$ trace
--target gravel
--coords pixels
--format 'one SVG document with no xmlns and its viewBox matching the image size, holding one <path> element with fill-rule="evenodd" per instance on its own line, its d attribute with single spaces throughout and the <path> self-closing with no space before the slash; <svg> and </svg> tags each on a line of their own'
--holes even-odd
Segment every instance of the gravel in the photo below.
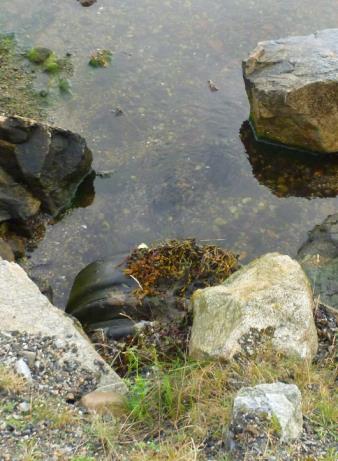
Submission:
<svg viewBox="0 0 338 461">
<path fill-rule="evenodd" d="M 90 429 L 90 424 L 85 412 L 77 402 L 83 395 L 95 389 L 97 385 L 99 377 L 83 368 L 79 362 L 74 360 L 70 361 L 64 359 L 65 345 L 53 337 L 45 337 L 14 332 L 0 334 L 0 461 L 39 460 L 47 461 L 52 460 L 72 460 L 79 456 L 92 456 L 96 459 L 102 459 L 101 445 L 87 433 Z M 5 369 L 10 370 L 23 378 L 26 383 L 20 390 L 12 390 L 1 385 L 1 374 Z M 76 348 L 74 344 L 67 347 Z"/>
</svg>

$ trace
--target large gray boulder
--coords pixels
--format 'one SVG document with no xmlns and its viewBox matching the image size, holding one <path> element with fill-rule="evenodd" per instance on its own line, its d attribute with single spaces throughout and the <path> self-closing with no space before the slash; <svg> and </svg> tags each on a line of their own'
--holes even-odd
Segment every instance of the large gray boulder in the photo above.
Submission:
<svg viewBox="0 0 338 461">
<path fill-rule="evenodd" d="M 308 239 L 299 250 L 297 258 L 308 276 L 311 282 L 315 297 L 322 303 L 332 307 L 338 309 L 338 213 L 328 217 L 322 224 L 316 226 L 309 233 Z"/>
<path fill-rule="evenodd" d="M 243 63 L 243 74 L 251 109 L 251 121 L 258 137 L 306 150 L 324 153 L 338 153 L 338 138 L 337 134 L 338 118 L 338 29 L 328 29 L 306 36 L 290 37 L 277 40 L 260 42 L 256 48 Z"/>
<path fill-rule="evenodd" d="M 0 260 L 0 333 L 17 331 L 34 335 L 53 336 L 62 343 L 69 346 L 65 359 L 81 363 L 82 367 L 99 375 L 99 387 L 120 392 L 126 392 L 126 386 L 118 376 L 103 360 L 95 350 L 79 326 L 75 324 L 73 320 L 51 304 L 47 298 L 40 292 L 38 288 L 29 278 L 22 268 L 15 263 Z"/>
<path fill-rule="evenodd" d="M 293 260 L 289 256 L 272 253 L 258 258 L 232 275 L 221 285 L 196 291 L 192 296 L 193 321 L 190 345 L 190 355 L 195 358 L 231 359 L 238 352 L 254 353 L 255 343 L 266 338 L 274 349 L 285 354 L 311 360 L 317 351 L 318 343 L 317 334 L 313 316 L 314 307 L 311 286 L 299 263 Z"/>
<path fill-rule="evenodd" d="M 70 203 L 80 183 L 91 171 L 92 155 L 86 144 L 85 140 L 79 135 L 72 132 L 40 123 L 30 119 L 14 116 L 8 117 L 0 115 L 0 167 L 3 171 L 0 176 L 1 177 L 0 192 L 4 206 L 0 201 L 0 213 L 3 207 L 8 211 L 10 216 L 15 218 L 17 213 L 23 218 L 34 210 L 31 201 L 31 194 L 35 197 L 35 201 L 41 202 L 43 209 L 53 215 L 56 214 Z M 8 186 L 8 174 L 17 183 L 21 185 L 21 190 L 17 186 L 13 192 L 14 198 L 23 196 L 23 205 L 15 204 L 10 208 L 11 203 L 10 199 L 6 199 Z M 2 186 L 2 181 L 6 187 Z"/>
<path fill-rule="evenodd" d="M 254 415 L 266 417 L 274 417 L 278 423 L 280 428 L 280 440 L 285 442 L 299 437 L 302 431 L 303 421 L 301 406 L 301 393 L 296 385 L 292 384 L 286 384 L 279 382 L 269 384 L 261 384 L 254 387 L 245 387 L 240 390 L 234 400 L 232 426 L 236 426 L 236 424 L 241 424 L 242 420 L 248 415 Z"/>
</svg>

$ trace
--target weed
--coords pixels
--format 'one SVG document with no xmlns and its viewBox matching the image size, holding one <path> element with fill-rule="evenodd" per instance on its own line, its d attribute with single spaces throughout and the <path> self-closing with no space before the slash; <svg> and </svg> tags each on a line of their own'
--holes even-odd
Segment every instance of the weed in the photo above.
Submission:
<svg viewBox="0 0 338 461">
<path fill-rule="evenodd" d="M 54 74 L 60 72 L 61 68 L 61 66 L 58 58 L 56 54 L 55 53 L 51 53 L 47 59 L 43 62 L 43 67 L 44 71 L 50 74 Z"/>
<path fill-rule="evenodd" d="M 55 403 L 47 400 L 42 401 L 38 400 L 33 402 L 31 416 L 33 422 L 48 421 L 52 429 L 61 429 L 69 425 L 76 423 L 78 417 L 71 410 L 60 405 L 55 405 Z"/>
<path fill-rule="evenodd" d="M 216 284 L 223 281 L 232 273 L 238 269 L 238 260 L 236 255 L 223 249 L 209 245 L 199 246 L 194 239 L 180 241 L 172 240 L 148 249 L 137 249 L 131 254 L 127 260 L 127 264 L 126 273 L 136 278 L 141 287 L 136 293 L 141 297 L 148 295 L 154 295 L 168 290 L 168 286 L 181 296 L 190 295 L 195 287 L 200 288 Z"/>
<path fill-rule="evenodd" d="M 10 370 L 10 369 L 0 365 L 0 389 L 8 393 L 18 394 L 22 392 L 27 389 L 27 383 L 24 378 Z"/>
</svg>

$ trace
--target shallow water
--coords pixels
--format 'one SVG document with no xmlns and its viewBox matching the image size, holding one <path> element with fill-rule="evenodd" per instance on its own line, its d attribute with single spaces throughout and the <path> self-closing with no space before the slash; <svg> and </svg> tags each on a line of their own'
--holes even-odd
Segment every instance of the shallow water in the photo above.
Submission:
<svg viewBox="0 0 338 461">
<path fill-rule="evenodd" d="M 84 265 L 98 258 L 107 258 L 127 252 L 136 244 L 166 238 L 194 237 L 234 249 L 247 260 L 266 251 L 279 251 L 293 255 L 312 227 L 338 208 L 338 201 L 332 189 L 335 177 L 330 178 L 330 193 L 324 193 L 319 172 L 318 188 L 303 188 L 298 178 L 296 187 L 289 187 L 287 173 L 283 180 L 277 179 L 273 160 L 266 169 L 266 152 L 263 166 L 247 153 L 239 134 L 242 123 L 248 116 L 248 105 L 241 74 L 241 61 L 258 41 L 289 35 L 307 34 L 322 28 L 338 27 L 337 0 L 301 0 L 297 1 L 261 0 L 99 0 L 92 7 L 84 8 L 75 0 L 1 0 L 0 31 L 15 32 L 21 46 L 49 46 L 61 56 L 69 51 L 73 63 L 72 96 L 56 97 L 49 111 L 49 119 L 58 125 L 82 133 L 94 153 L 94 169 L 111 173 L 95 179 L 95 198 L 90 206 L 69 211 L 58 223 L 48 228 L 45 238 L 31 255 L 29 264 L 50 279 L 54 289 L 56 305 L 64 305 L 73 278 Z M 93 69 L 88 66 L 89 55 L 97 48 L 110 49 L 113 53 L 112 65 L 104 69 Z M 219 92 L 210 92 L 207 79 L 213 80 L 219 88 Z M 299 168 L 305 184 L 312 172 Z M 124 114 L 117 117 L 114 112 L 118 106 Z M 321 171 L 317 163 L 314 172 Z"/>
</svg>

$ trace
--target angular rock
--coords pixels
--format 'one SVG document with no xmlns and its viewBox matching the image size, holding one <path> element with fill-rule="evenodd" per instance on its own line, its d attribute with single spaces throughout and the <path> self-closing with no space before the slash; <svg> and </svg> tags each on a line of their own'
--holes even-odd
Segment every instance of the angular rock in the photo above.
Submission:
<svg viewBox="0 0 338 461">
<path fill-rule="evenodd" d="M 237 352 L 254 352 L 255 343 L 267 334 L 271 341 L 271 346 L 276 350 L 285 354 L 311 360 L 317 351 L 318 345 L 317 333 L 313 317 L 313 299 L 310 284 L 299 264 L 288 256 L 275 253 L 271 253 L 258 258 L 232 275 L 221 285 L 196 291 L 192 297 L 193 321 L 190 345 L 190 355 L 197 358 L 231 359 Z M 248 342 L 252 343 L 248 350 L 247 346 Z"/>
<path fill-rule="evenodd" d="M 307 241 L 302 246 L 299 250 L 297 258 L 309 278 L 311 282 L 315 297 L 319 299 L 320 302 L 338 309 L 338 213 L 328 217 L 322 224 L 317 226 L 309 232 L 309 236 Z"/>
<path fill-rule="evenodd" d="M 64 359 L 81 363 L 84 368 L 99 375 L 99 387 L 104 386 L 106 390 L 114 390 L 122 393 L 126 393 L 126 386 L 118 376 L 102 359 L 95 350 L 79 326 L 75 324 L 73 320 L 51 304 L 45 296 L 41 294 L 38 288 L 28 277 L 22 268 L 16 264 L 5 261 L 0 261 L 0 332 L 18 331 L 45 336 L 53 336 L 69 345 L 69 349 L 65 355 Z"/>
<path fill-rule="evenodd" d="M 301 393 L 296 385 L 278 382 L 271 384 L 261 384 L 254 387 L 247 387 L 240 390 L 234 400 L 232 425 L 241 424 L 241 421 L 245 415 L 253 415 L 273 417 L 278 421 L 280 428 L 280 441 L 287 441 L 298 438 L 302 431 L 303 420 L 301 406 Z"/>
<path fill-rule="evenodd" d="M 338 123 L 338 29 L 326 29 L 307 36 L 290 37 L 270 41 L 260 42 L 256 48 L 243 63 L 243 75 L 251 109 L 251 121 L 259 138 L 276 142 L 309 151 L 325 153 L 338 153 L 338 137 L 336 132 Z"/>
<path fill-rule="evenodd" d="M 69 204 L 83 178 L 91 172 L 92 155 L 82 137 L 69 131 L 39 123 L 33 120 L 20 117 L 8 117 L 0 116 L 0 166 L 17 182 L 24 185 L 37 199 L 41 200 L 44 210 L 54 215 Z"/>
</svg>

